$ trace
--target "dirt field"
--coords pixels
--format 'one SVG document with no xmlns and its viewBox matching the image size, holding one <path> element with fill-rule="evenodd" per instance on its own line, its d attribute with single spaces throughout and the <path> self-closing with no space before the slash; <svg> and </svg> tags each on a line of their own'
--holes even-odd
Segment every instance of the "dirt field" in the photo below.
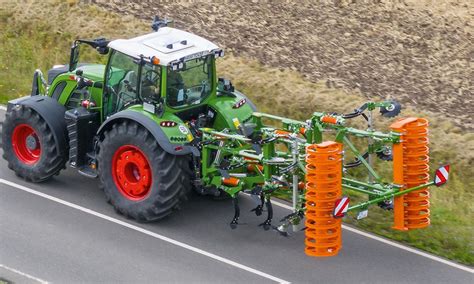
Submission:
<svg viewBox="0 0 474 284">
<path fill-rule="evenodd" d="M 267 65 L 300 71 L 311 81 L 327 80 L 327 84 L 333 87 L 342 87 L 352 92 L 358 92 L 367 97 L 394 98 L 417 109 L 429 111 L 450 117 L 457 125 L 470 130 L 474 129 L 474 70 L 473 66 L 474 50 L 473 30 L 474 4 L 468 0 L 431 1 L 427 0 L 387 1 L 303 1 L 268 3 L 253 1 L 231 1 L 225 4 L 208 3 L 160 3 L 156 1 L 120 1 L 94 0 L 98 4 L 111 10 L 144 18 L 156 14 L 174 19 L 176 26 L 209 38 L 239 56 L 250 56 Z"/>
</svg>

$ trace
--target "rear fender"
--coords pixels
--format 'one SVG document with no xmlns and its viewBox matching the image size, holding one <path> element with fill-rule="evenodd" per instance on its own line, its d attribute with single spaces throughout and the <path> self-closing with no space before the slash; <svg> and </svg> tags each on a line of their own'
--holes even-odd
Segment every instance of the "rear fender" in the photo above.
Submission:
<svg viewBox="0 0 474 284">
<path fill-rule="evenodd" d="M 257 108 L 253 102 L 244 94 L 237 90 L 233 90 L 235 91 L 233 93 L 239 97 L 242 98 L 246 99 L 246 102 L 255 113 L 257 110 Z"/>
<path fill-rule="evenodd" d="M 215 99 L 210 101 L 209 104 L 218 114 L 213 127 L 218 130 L 221 130 L 226 128 L 235 129 L 235 127 L 233 123 L 233 119 L 237 118 L 242 124 L 251 120 L 253 112 L 256 112 L 256 107 L 249 98 L 240 92 L 235 90 L 232 97 L 226 96 L 220 96 Z M 236 107 L 234 106 L 240 102 L 244 103 L 240 106 Z"/>
<path fill-rule="evenodd" d="M 148 114 L 145 114 L 139 111 L 128 110 L 124 110 L 113 115 L 104 122 L 99 129 L 98 132 L 99 137 L 102 139 L 104 132 L 112 127 L 112 125 L 121 121 L 126 120 L 131 120 L 136 122 L 145 128 L 151 133 L 158 143 L 163 150 L 173 155 L 185 155 L 190 154 L 199 155 L 197 148 L 187 145 L 183 143 L 171 143 L 169 138 L 161 128 L 156 121 L 149 117 L 148 118 Z M 185 131 L 189 131 L 187 127 Z"/>
</svg>

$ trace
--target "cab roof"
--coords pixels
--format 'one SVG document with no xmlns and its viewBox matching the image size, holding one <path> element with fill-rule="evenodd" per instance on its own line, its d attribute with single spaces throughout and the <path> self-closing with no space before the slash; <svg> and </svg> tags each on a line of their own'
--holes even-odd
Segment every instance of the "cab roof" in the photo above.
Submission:
<svg viewBox="0 0 474 284">
<path fill-rule="evenodd" d="M 154 56 L 160 60 L 159 65 L 167 66 L 172 62 L 183 60 L 186 61 L 187 57 L 192 58 L 206 55 L 220 48 L 210 41 L 194 34 L 177 29 L 168 27 L 162 27 L 156 32 L 129 39 L 119 39 L 111 41 L 107 46 L 113 49 L 135 58 L 140 58 L 141 55 L 149 59 Z"/>
</svg>

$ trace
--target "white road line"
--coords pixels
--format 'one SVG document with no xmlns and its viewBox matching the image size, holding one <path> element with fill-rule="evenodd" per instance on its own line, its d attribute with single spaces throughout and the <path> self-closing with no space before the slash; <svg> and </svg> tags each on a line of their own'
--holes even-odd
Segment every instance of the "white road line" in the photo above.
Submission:
<svg viewBox="0 0 474 284">
<path fill-rule="evenodd" d="M 7 109 L 7 107 L 3 105 L 0 105 L 0 110 L 6 111 Z"/>
<path fill-rule="evenodd" d="M 0 264 L 0 268 L 3 268 L 12 272 L 18 274 L 22 276 L 38 282 L 44 284 L 48 283 L 48 282 L 36 277 L 30 275 L 12 268 L 9 267 L 2 264 Z"/>
<path fill-rule="evenodd" d="M 342 225 L 342 228 L 346 230 L 363 236 L 395 247 L 401 249 L 433 260 L 467 272 L 474 273 L 474 269 L 472 269 L 466 266 L 458 264 L 448 260 L 423 252 L 413 248 L 409 247 L 403 245 L 377 236 L 354 228 L 346 225 Z M 273 204 L 278 206 L 289 210 L 293 210 L 292 206 L 276 201 L 272 201 Z"/>
<path fill-rule="evenodd" d="M 246 271 L 280 283 L 290 283 L 290 282 L 276 277 L 255 269 L 225 258 L 203 250 L 167 237 L 150 231 L 134 225 L 109 216 L 75 204 L 43 193 L 35 190 L 4 179 L 0 179 L 0 183 L 1 183 L 44 198 L 78 210 L 83 212 L 100 218 L 136 231 L 186 249 L 213 259 L 227 264 Z"/>
</svg>

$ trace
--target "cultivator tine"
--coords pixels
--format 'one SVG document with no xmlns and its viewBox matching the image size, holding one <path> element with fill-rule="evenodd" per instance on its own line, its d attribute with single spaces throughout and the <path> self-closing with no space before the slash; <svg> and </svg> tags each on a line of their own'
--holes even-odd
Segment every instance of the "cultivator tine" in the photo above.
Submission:
<svg viewBox="0 0 474 284">
<path fill-rule="evenodd" d="M 261 205 L 256 205 L 258 206 L 250 211 L 251 212 L 255 212 L 256 216 L 261 216 L 263 211 L 263 206 Z"/>
<path fill-rule="evenodd" d="M 234 208 L 234 216 L 230 224 L 231 229 L 236 229 L 239 224 L 238 222 L 240 215 L 240 208 L 238 202 L 237 196 L 233 198 L 232 201 Z"/>
<path fill-rule="evenodd" d="M 262 149 L 260 145 L 258 144 L 253 143 L 252 145 L 252 149 L 256 152 L 257 155 L 260 155 L 262 153 Z"/>
<path fill-rule="evenodd" d="M 290 214 L 289 214 L 281 219 L 280 222 L 289 222 L 294 219 L 297 218 L 300 220 L 304 217 L 304 215 L 303 211 L 296 211 L 298 212 L 294 212 Z"/>
<path fill-rule="evenodd" d="M 271 228 L 271 224 L 273 216 L 273 207 L 270 198 L 267 198 L 265 202 L 266 208 L 268 213 L 267 218 L 264 222 L 259 225 L 260 226 L 262 226 L 265 231 L 269 230 Z"/>
<path fill-rule="evenodd" d="M 284 217 L 279 221 L 281 222 L 288 222 L 290 219 L 291 218 L 296 214 L 294 213 L 290 213 L 292 214 L 289 214 Z"/>
<path fill-rule="evenodd" d="M 288 237 L 291 235 L 288 233 L 288 229 L 289 225 L 288 223 L 283 223 L 277 227 L 273 227 L 273 229 L 279 233 L 279 235 L 283 236 L 284 237 Z"/>
<path fill-rule="evenodd" d="M 305 226 L 304 228 L 299 230 L 295 229 L 295 225 L 299 223 L 304 217 L 304 212 L 302 211 L 298 211 L 287 215 L 280 220 L 281 224 L 277 227 L 273 227 L 274 231 L 275 230 L 281 235 L 285 237 L 289 237 L 290 235 L 288 231 L 288 227 L 289 228 L 291 224 L 294 224 L 293 230 L 294 232 L 299 231 L 303 231 L 307 228 Z M 297 221 L 295 224 L 295 219 L 297 219 Z"/>
<path fill-rule="evenodd" d="M 258 216 L 261 216 L 263 211 L 263 206 L 265 202 L 265 200 L 263 194 L 260 193 L 259 196 L 255 194 L 250 195 L 253 197 L 260 198 L 258 199 L 260 200 L 256 201 L 260 203 L 253 209 L 249 212 L 256 212 L 254 213 Z"/>
</svg>

